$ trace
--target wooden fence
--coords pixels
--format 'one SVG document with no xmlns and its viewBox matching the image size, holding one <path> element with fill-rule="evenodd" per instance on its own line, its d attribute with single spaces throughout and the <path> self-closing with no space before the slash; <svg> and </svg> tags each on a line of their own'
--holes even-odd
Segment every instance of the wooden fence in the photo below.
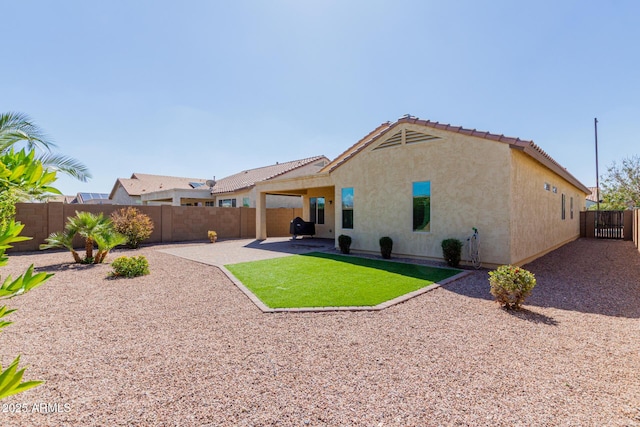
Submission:
<svg viewBox="0 0 640 427">
<path fill-rule="evenodd" d="M 150 217 L 154 224 L 153 234 L 144 243 L 162 243 L 207 240 L 207 230 L 215 230 L 220 238 L 256 238 L 256 208 L 235 208 L 180 206 L 134 206 Z M 50 233 L 63 230 L 68 217 L 74 216 L 77 210 L 103 214 L 107 217 L 114 211 L 124 207 L 119 205 L 92 205 L 64 204 L 60 202 L 48 203 L 17 203 L 16 208 L 16 220 L 25 225 L 22 235 L 32 237 L 32 240 L 15 243 L 10 251 L 36 251 Z M 276 209 L 267 209 L 267 233 L 269 237 L 289 236 L 289 222 L 297 216 L 302 216 L 302 208 L 278 208 Z M 81 247 L 81 240 L 76 243 Z"/>
</svg>

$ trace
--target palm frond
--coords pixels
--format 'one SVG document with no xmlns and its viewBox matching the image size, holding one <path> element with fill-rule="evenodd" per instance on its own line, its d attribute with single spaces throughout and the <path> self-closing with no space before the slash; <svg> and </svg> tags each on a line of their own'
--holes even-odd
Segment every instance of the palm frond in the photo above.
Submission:
<svg viewBox="0 0 640 427">
<path fill-rule="evenodd" d="M 0 113 L 0 150 L 3 151 L 21 142 L 25 143 L 26 147 L 30 150 L 36 147 L 44 151 L 48 151 L 57 146 L 53 142 L 39 127 L 34 124 L 29 116 L 23 113 L 15 112 L 10 112 L 6 113 Z"/>
<path fill-rule="evenodd" d="M 87 182 L 92 176 L 87 167 L 79 161 L 71 157 L 55 153 L 45 153 L 38 157 L 45 167 L 60 171 L 77 179 L 82 182 Z"/>
</svg>

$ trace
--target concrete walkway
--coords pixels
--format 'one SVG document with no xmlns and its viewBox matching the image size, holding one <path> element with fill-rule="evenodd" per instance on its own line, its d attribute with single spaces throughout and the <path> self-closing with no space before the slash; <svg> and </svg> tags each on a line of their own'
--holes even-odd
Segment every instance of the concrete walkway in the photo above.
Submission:
<svg viewBox="0 0 640 427">
<path fill-rule="evenodd" d="M 243 239 L 221 240 L 213 244 L 209 243 L 195 244 L 159 249 L 159 251 L 206 264 L 220 267 L 230 264 L 276 258 L 312 252 L 334 251 L 334 239 L 300 238 L 293 240 L 287 236 L 280 238 L 270 238 L 264 241 L 260 241 L 253 239 Z"/>
</svg>

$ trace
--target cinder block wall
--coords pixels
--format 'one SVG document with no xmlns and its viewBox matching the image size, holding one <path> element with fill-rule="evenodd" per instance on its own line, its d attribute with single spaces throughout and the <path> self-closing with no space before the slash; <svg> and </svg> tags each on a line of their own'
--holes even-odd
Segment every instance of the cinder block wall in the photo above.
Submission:
<svg viewBox="0 0 640 427">
<path fill-rule="evenodd" d="M 256 215 L 255 208 L 236 208 L 169 206 L 134 206 L 149 216 L 154 224 L 153 234 L 144 243 L 163 243 L 207 240 L 207 230 L 215 230 L 220 238 L 255 238 L 255 223 Z M 56 202 L 49 203 L 17 203 L 16 208 L 16 220 L 25 225 L 22 235 L 32 237 L 32 240 L 16 243 L 10 251 L 36 251 L 51 232 L 62 231 L 68 217 L 74 216 L 78 210 L 94 213 L 102 213 L 106 216 L 123 207 L 118 205 L 73 205 Z M 280 237 L 289 236 L 289 224 L 292 219 L 303 214 L 299 208 L 267 209 L 267 228 L 269 237 Z M 74 244 L 80 248 L 83 241 L 79 238 Z"/>
</svg>

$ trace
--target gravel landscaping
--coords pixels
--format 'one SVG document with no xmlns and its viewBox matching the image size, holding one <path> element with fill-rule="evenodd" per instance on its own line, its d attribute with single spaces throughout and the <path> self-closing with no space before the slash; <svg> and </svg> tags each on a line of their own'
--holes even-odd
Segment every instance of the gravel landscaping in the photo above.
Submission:
<svg viewBox="0 0 640 427">
<path fill-rule="evenodd" d="M 2 366 L 21 353 L 27 379 L 44 379 L 46 384 L 2 401 L 1 426 L 450 426 L 640 426 L 640 255 L 630 242 L 579 239 L 525 266 L 537 276 L 538 285 L 522 311 L 514 313 L 500 309 L 490 298 L 486 271 L 479 271 L 406 302 L 378 312 L 263 313 L 217 268 L 158 251 L 169 246 L 146 247 L 137 251 L 114 250 L 108 261 L 122 254 L 147 256 L 152 275 L 131 279 L 108 279 L 109 265 L 74 265 L 68 251 L 11 255 L 8 267 L 0 269 L 3 279 L 8 273 L 21 274 L 30 263 L 56 275 L 40 288 L 5 303 L 18 310 L 9 317 L 14 322 L 0 336 Z"/>
</svg>

